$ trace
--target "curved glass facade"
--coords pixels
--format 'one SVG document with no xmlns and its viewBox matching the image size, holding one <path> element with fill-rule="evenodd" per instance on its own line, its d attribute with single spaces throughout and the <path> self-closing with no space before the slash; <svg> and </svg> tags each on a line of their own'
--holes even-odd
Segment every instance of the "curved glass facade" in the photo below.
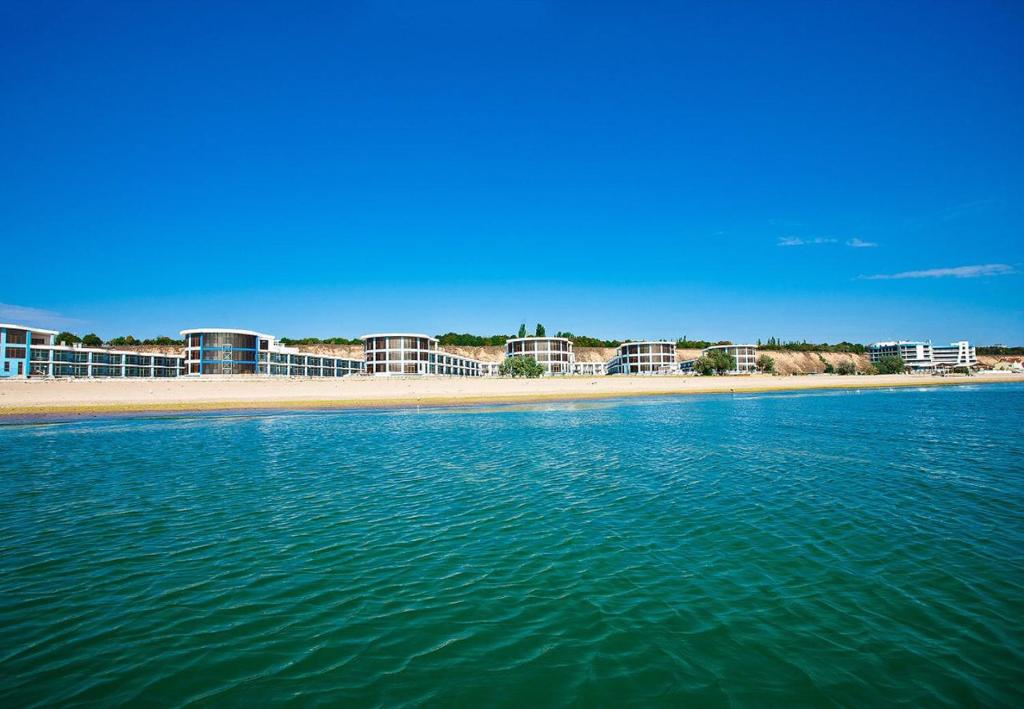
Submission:
<svg viewBox="0 0 1024 709">
<path fill-rule="evenodd" d="M 411 375 L 482 376 L 482 369 L 480 361 L 444 352 L 439 347 L 436 339 L 425 335 L 413 334 L 384 334 L 363 337 L 366 373 L 374 375 L 396 376 Z"/>
<path fill-rule="evenodd" d="M 572 373 L 575 359 L 572 349 L 572 342 L 566 338 L 529 337 L 511 339 L 506 342 L 505 351 L 506 358 L 521 356 L 531 357 L 544 368 L 546 374 L 554 375 Z"/>
<path fill-rule="evenodd" d="M 181 332 L 185 339 L 186 372 L 191 375 L 251 375 L 305 377 L 338 377 L 361 373 L 365 370 L 361 360 L 301 353 L 295 348 L 280 346 L 271 335 L 241 331 L 219 330 L 190 330 Z"/>
<path fill-rule="evenodd" d="M 607 365 L 607 374 L 641 374 L 670 373 L 678 370 L 676 362 L 676 343 L 668 341 L 644 341 L 625 343 L 619 346 L 616 355 Z"/>
<path fill-rule="evenodd" d="M 212 331 L 191 332 L 186 335 L 185 356 L 188 374 L 211 375 L 257 374 L 258 354 L 261 348 L 265 350 L 269 347 L 270 336 L 230 331 Z"/>
</svg>

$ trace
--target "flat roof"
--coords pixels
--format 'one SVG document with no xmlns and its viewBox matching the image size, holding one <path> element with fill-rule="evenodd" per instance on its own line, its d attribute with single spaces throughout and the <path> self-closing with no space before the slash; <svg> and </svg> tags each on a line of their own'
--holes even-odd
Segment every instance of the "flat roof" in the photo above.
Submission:
<svg viewBox="0 0 1024 709">
<path fill-rule="evenodd" d="M 506 344 L 512 342 L 520 341 L 553 340 L 571 342 L 569 338 L 554 336 L 529 336 L 520 338 L 519 337 L 506 339 Z"/>
<path fill-rule="evenodd" d="M 621 343 L 618 347 L 622 347 L 627 345 L 648 344 L 667 344 L 675 346 L 677 345 L 677 341 L 665 340 L 629 340 Z"/>
<path fill-rule="evenodd" d="M 356 339 L 366 340 L 367 338 L 382 337 L 411 337 L 424 338 L 432 340 L 436 340 L 438 338 L 422 333 L 398 332 L 387 332 L 383 333 L 372 333 L 363 335 Z"/>
<path fill-rule="evenodd" d="M 33 332 L 57 335 L 59 331 L 31 326 L 6 323 L 0 323 L 0 328 L 24 330 Z"/>
<path fill-rule="evenodd" d="M 745 344 L 739 343 L 741 344 L 719 345 L 714 345 L 704 348 L 704 350 L 719 349 L 739 347 L 750 348 L 755 348 L 756 350 L 757 346 L 753 344 Z"/>
<path fill-rule="evenodd" d="M 194 328 L 181 330 L 179 334 L 184 336 L 189 334 L 212 333 L 216 332 L 247 335 L 273 339 L 273 336 L 268 334 L 250 330 L 230 328 L 211 327 L 209 328 Z"/>
<path fill-rule="evenodd" d="M 907 346 L 930 345 L 930 342 L 922 341 L 882 341 L 878 342 L 872 343 L 868 347 L 893 346 L 898 346 L 903 345 Z"/>
</svg>

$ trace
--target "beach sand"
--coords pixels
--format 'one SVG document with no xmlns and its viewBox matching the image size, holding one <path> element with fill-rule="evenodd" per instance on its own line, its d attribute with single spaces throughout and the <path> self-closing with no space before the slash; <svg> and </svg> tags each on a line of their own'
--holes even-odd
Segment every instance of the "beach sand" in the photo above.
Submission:
<svg viewBox="0 0 1024 709">
<path fill-rule="evenodd" d="M 973 376 L 889 375 L 844 377 L 833 375 L 778 376 L 760 375 L 731 377 L 627 376 L 545 378 L 538 380 L 494 378 L 376 378 L 356 376 L 337 379 L 238 378 L 234 379 L 98 380 L 0 380 L 0 417 L 63 414 L 91 414 L 166 411 L 272 409 L 365 408 L 557 401 L 644 396 L 811 390 L 818 389 L 911 387 L 1024 381 L 1024 375 L 985 373 Z"/>
</svg>

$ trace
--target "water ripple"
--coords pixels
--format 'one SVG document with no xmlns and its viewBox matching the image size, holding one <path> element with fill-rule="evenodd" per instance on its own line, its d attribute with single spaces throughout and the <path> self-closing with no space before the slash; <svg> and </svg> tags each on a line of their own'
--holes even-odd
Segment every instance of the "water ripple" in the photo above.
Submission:
<svg viewBox="0 0 1024 709">
<path fill-rule="evenodd" d="M 170 705 L 285 702 L 369 705 L 788 704 L 973 704 L 1021 706 L 1024 655 L 1024 386 L 786 394 L 388 412 L 205 416 L 0 427 L 0 705 L 147 703 Z"/>
</svg>

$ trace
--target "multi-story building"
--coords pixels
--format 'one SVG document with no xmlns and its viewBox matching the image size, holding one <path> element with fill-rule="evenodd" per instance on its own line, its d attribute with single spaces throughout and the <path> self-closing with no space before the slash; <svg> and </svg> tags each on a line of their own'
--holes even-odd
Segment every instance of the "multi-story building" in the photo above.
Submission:
<svg viewBox="0 0 1024 709">
<path fill-rule="evenodd" d="M 906 368 L 915 370 L 926 369 L 933 369 L 935 365 L 931 343 L 920 341 L 887 341 L 873 343 L 868 346 L 868 354 L 870 362 L 875 363 L 886 357 L 898 357 L 903 360 Z"/>
<path fill-rule="evenodd" d="M 572 374 L 586 376 L 603 376 L 608 374 L 606 362 L 587 362 L 575 361 L 572 365 Z"/>
<path fill-rule="evenodd" d="M 3 354 L 3 362 L 0 366 L 0 376 L 99 378 L 152 378 L 177 377 L 183 373 L 183 357 L 179 355 L 144 353 L 106 348 L 85 347 L 80 344 L 55 343 L 56 331 L 24 326 L 0 324 L 0 350 Z"/>
<path fill-rule="evenodd" d="M 716 351 L 723 351 L 732 357 L 734 362 L 734 368 L 725 373 L 730 375 L 741 374 L 748 374 L 756 372 L 757 349 L 755 345 L 717 345 L 704 348 L 701 352 L 702 357 Z M 679 363 L 679 370 L 685 373 L 693 372 L 697 359 L 690 359 Z"/>
<path fill-rule="evenodd" d="M 524 337 L 508 339 L 505 346 L 505 359 L 518 356 L 531 357 L 544 368 L 544 375 L 551 375 L 570 374 L 574 372 L 575 358 L 573 350 L 573 344 L 568 338 L 554 337 Z"/>
<path fill-rule="evenodd" d="M 363 361 L 301 352 L 298 348 L 281 345 L 272 335 L 246 330 L 218 328 L 198 328 L 180 331 L 185 340 L 184 367 L 189 376 L 232 375 L 253 375 L 307 377 L 338 377 L 361 373 L 363 369 Z"/>
<path fill-rule="evenodd" d="M 52 345 L 57 331 L 43 329 L 20 325 L 0 323 L 0 377 L 25 377 L 29 375 L 31 351 L 34 346 Z"/>
<path fill-rule="evenodd" d="M 436 338 L 420 333 L 375 333 L 362 336 L 364 347 L 366 373 L 379 376 L 423 375 L 480 376 L 491 367 L 483 367 L 480 361 L 446 352 L 440 349 Z"/>
<path fill-rule="evenodd" d="M 607 362 L 606 369 L 608 374 L 665 374 L 679 371 L 676 359 L 676 343 L 671 341 L 642 341 L 638 342 L 628 342 L 619 346 L 615 356 Z"/>
<path fill-rule="evenodd" d="M 967 340 L 954 342 L 947 346 L 932 346 L 932 352 L 934 361 L 938 367 L 951 368 L 976 367 L 978 363 L 976 349 Z"/>
<path fill-rule="evenodd" d="M 873 364 L 886 357 L 898 357 L 904 361 L 906 368 L 913 370 L 929 370 L 939 368 L 977 367 L 978 363 L 975 347 L 965 340 L 951 343 L 947 346 L 933 346 L 931 342 L 917 341 L 892 341 L 872 343 L 868 348 L 869 359 Z"/>
</svg>

